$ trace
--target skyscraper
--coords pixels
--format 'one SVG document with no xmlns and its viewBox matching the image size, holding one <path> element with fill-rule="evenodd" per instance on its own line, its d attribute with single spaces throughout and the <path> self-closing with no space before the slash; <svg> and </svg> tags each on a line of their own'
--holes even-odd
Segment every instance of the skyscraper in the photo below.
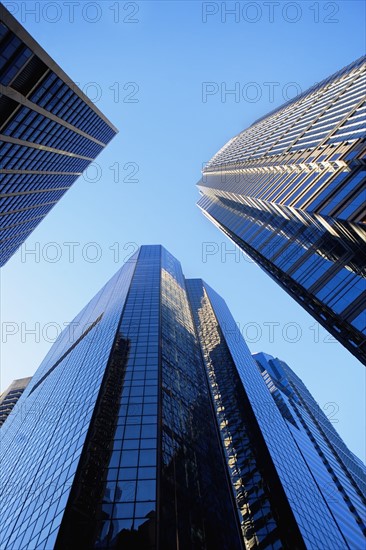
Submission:
<svg viewBox="0 0 366 550">
<path fill-rule="evenodd" d="M 198 203 L 204 214 L 261 267 L 320 323 L 361 361 L 366 364 L 366 276 L 365 185 L 366 179 L 365 144 L 366 122 L 365 88 L 366 58 L 363 57 L 260 119 L 228 142 L 211 160 L 203 170 L 203 176 L 198 185 L 202 196 Z"/>
<path fill-rule="evenodd" d="M 287 420 L 275 402 L 224 301 L 202 280 L 186 280 L 178 261 L 161 246 L 143 246 L 110 280 L 58 338 L 2 428 L 1 504 L 2 520 L 1 546 L 11 549 L 87 548 L 233 550 L 276 548 L 356 548 L 362 527 L 346 505 L 343 512 L 350 527 L 346 534 L 336 520 L 312 470 L 287 425 Z M 331 490 L 341 491 L 335 481 Z"/>
<path fill-rule="evenodd" d="M 0 3 L 0 154 L 1 158 L 0 173 L 0 241 L 1 245 L 0 266 L 4 265 L 45 216 L 115 135 L 117 130 L 8 11 L 4 6 Z"/>
<path fill-rule="evenodd" d="M 25 389 L 32 377 L 26 377 L 28 378 L 17 379 L 13 381 L 10 385 L 0 396 L 0 427 L 1 427 Z"/>
<path fill-rule="evenodd" d="M 267 354 L 259 353 L 253 355 L 271 394 L 279 409 L 295 442 L 298 447 L 329 507 L 346 541 L 352 531 L 353 548 L 362 548 L 365 543 L 366 529 L 366 470 L 364 465 L 346 446 L 332 424 L 338 422 L 338 411 L 336 403 L 328 403 L 323 411 L 319 406 L 298 376 L 294 373 L 286 363 Z M 350 520 L 350 512 L 353 516 L 355 521 Z M 328 411 L 329 419 L 324 411 Z"/>
</svg>

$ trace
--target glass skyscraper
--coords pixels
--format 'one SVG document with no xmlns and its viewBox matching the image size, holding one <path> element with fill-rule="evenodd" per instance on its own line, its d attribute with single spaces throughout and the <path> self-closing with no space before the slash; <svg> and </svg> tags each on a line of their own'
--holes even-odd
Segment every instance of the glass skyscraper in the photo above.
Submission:
<svg viewBox="0 0 366 550">
<path fill-rule="evenodd" d="M 34 229 L 114 136 L 117 130 L 8 11 L 4 6 L 0 3 L 0 154 L 1 158 L 0 173 L 0 266 L 4 265 Z"/>
<path fill-rule="evenodd" d="M 344 547 L 348 545 L 352 548 L 361 548 L 365 545 L 366 527 L 366 471 L 365 466 L 346 446 L 333 426 L 338 420 L 337 415 L 338 411 L 335 403 L 328 403 L 325 409 L 329 416 L 321 409 L 298 376 L 294 373 L 286 363 L 265 353 L 258 353 L 253 355 L 270 392 L 280 411 L 295 442 L 299 449 L 328 505 L 331 512 L 344 537 Z"/>
<path fill-rule="evenodd" d="M 320 323 L 361 361 L 366 364 L 366 230 L 365 192 L 366 176 L 365 150 L 366 120 L 365 88 L 366 61 L 363 57 L 270 113 L 233 138 L 208 162 L 198 185 L 202 196 L 198 204 L 205 215 L 260 266 Z"/>
<path fill-rule="evenodd" d="M 364 526 L 360 511 L 359 479 L 364 469 L 322 418 L 315 415 L 311 398 L 299 382 L 284 390 L 268 365 L 253 359 L 223 299 L 200 279 L 186 280 L 179 263 L 163 246 L 142 246 L 89 303 L 57 339 L 1 429 L 1 547 L 15 550 L 28 549 L 101 548 L 183 550 L 306 549 L 359 548 Z M 330 505 L 323 481 L 332 495 L 336 494 L 339 510 Z M 308 426 L 320 449 L 305 441 Z M 327 439 L 338 449 L 336 463 Z M 279 402 L 279 398 L 288 403 L 289 414 Z"/>
</svg>

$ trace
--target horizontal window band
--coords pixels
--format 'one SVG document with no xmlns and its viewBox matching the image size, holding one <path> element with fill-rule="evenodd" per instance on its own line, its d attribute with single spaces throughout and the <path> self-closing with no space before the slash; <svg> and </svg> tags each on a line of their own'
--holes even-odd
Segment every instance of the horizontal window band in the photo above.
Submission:
<svg viewBox="0 0 366 550">
<path fill-rule="evenodd" d="M 50 152 L 56 154 L 67 156 L 74 158 L 78 158 L 84 160 L 94 161 L 94 157 L 89 157 L 70 152 L 63 150 L 57 149 L 47 146 L 43 145 L 40 143 L 31 142 L 13 137 L 8 135 L 0 134 L 0 140 L 4 142 L 10 143 L 21 146 L 33 148 Z"/>
<path fill-rule="evenodd" d="M 68 190 L 71 186 L 67 186 L 63 187 L 59 187 L 43 189 L 35 189 L 28 191 L 13 192 L 7 193 L 0 193 L 0 198 L 6 198 L 16 196 L 21 196 L 38 194 L 43 193 L 60 191 L 64 190 Z"/>
<path fill-rule="evenodd" d="M 28 174 L 49 175 L 64 175 L 79 176 L 83 173 L 81 172 L 73 172 L 55 171 L 51 171 L 29 170 L 24 170 L 0 169 L 0 174 Z"/>
<path fill-rule="evenodd" d="M 40 208 L 46 206 L 51 206 L 57 203 L 58 199 L 54 201 L 43 203 L 36 204 L 31 206 L 22 208 L 20 209 L 3 212 L 0 213 L 0 217 L 4 217 L 10 215 L 28 211 L 33 209 Z"/>
<path fill-rule="evenodd" d="M 21 94 L 15 90 L 7 86 L 0 85 L 0 93 L 13 100 L 17 102 L 18 104 L 38 113 L 46 118 L 51 120 L 68 129 L 75 133 L 80 135 L 95 143 L 99 144 L 101 146 L 105 147 L 106 144 L 97 139 L 93 137 L 69 123 L 58 117 L 50 112 L 27 99 Z"/>
</svg>

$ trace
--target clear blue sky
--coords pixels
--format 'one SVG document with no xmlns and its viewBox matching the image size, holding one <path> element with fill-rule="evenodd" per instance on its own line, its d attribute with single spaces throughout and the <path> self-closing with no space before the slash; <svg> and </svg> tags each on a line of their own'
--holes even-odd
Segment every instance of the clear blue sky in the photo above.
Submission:
<svg viewBox="0 0 366 550">
<path fill-rule="evenodd" d="M 2 270 L 2 321 L 19 332 L 2 341 L 2 390 L 15 378 L 32 375 L 52 343 L 58 327 L 71 320 L 139 244 L 163 243 L 182 263 L 186 276 L 202 277 L 225 298 L 252 351 L 264 351 L 285 360 L 303 380 L 351 449 L 364 460 L 365 452 L 365 368 L 314 322 L 312 318 L 256 266 L 238 253 L 236 257 L 226 253 L 234 247 L 195 207 L 198 194 L 196 187 L 202 165 L 231 137 L 276 106 L 365 53 L 364 3 L 360 1 L 318 2 L 239 2 L 240 12 L 233 16 L 225 12 L 221 2 L 118 2 L 106 0 L 101 2 L 80 2 L 72 8 L 63 2 L 3 2 L 74 81 L 78 83 L 121 131 L 98 159 L 99 180 L 93 181 L 98 171 L 90 169 L 87 177 L 81 177 L 26 242 L 26 248 L 38 250 L 35 255 L 18 252 Z M 211 96 L 202 97 L 204 83 L 210 83 Z M 235 86 L 241 97 L 224 94 Z M 211 243 L 212 255 L 205 257 L 206 243 Z M 33 326 L 39 334 L 33 335 L 25 333 Z M 236 2 L 226 2 L 227 10 L 232 9 Z M 26 9 L 40 9 L 32 15 Z M 74 246 L 74 261 L 69 260 Z"/>
</svg>

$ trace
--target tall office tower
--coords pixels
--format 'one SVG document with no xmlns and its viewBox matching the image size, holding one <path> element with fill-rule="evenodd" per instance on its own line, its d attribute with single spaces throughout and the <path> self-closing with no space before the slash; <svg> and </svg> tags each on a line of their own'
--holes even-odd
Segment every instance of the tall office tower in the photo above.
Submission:
<svg viewBox="0 0 366 550">
<path fill-rule="evenodd" d="M 338 409 L 336 403 L 328 403 L 326 408 L 329 418 L 319 406 L 300 379 L 290 368 L 286 363 L 267 354 L 258 353 L 253 355 L 271 394 L 279 409 L 295 442 L 298 447 L 329 507 L 333 516 L 341 531 L 346 542 L 351 533 L 351 548 L 361 548 L 365 547 L 366 525 L 366 467 L 346 446 L 332 425 L 338 421 Z"/>
<path fill-rule="evenodd" d="M 34 229 L 114 136 L 117 130 L 7 10 L 0 3 L 0 154 L 1 158 L 0 177 L 0 266 L 4 265 Z"/>
<path fill-rule="evenodd" d="M 211 160 L 203 170 L 203 176 L 198 185 L 202 196 L 198 203 L 204 214 L 261 267 L 320 323 L 361 361 L 366 364 L 366 231 L 365 192 L 366 172 L 365 149 L 366 120 L 365 89 L 366 58 L 363 57 L 260 119 L 228 142 Z"/>
<path fill-rule="evenodd" d="M 54 344 L 2 428 L 2 466 L 0 472 L 2 523 L 0 546 L 9 549 L 115 548 L 147 550 L 211 550 L 355 548 L 358 541 L 355 515 L 345 506 L 342 514 L 352 527 L 345 535 L 335 518 L 324 494 L 289 429 L 223 300 L 202 280 L 186 280 L 178 261 L 160 246 L 144 246 L 129 260 L 80 313 Z"/>
<path fill-rule="evenodd" d="M 8 416 L 30 381 L 31 377 L 26 378 L 18 379 L 13 381 L 10 385 L 0 396 L 0 428 Z"/>
</svg>

